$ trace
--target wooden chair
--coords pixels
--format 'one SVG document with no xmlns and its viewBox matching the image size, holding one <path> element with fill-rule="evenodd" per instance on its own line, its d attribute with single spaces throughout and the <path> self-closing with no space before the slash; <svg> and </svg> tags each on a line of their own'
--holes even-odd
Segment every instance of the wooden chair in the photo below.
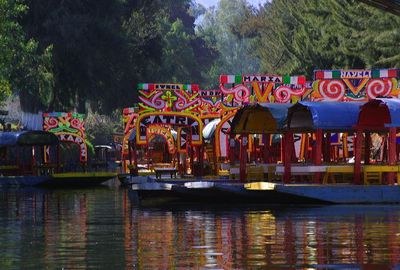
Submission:
<svg viewBox="0 0 400 270">
<path fill-rule="evenodd" d="M 364 184 L 382 184 L 383 173 L 395 173 L 399 174 L 399 166 L 381 165 L 365 165 L 363 168 Z M 399 180 L 400 179 L 396 180 L 399 181 Z"/>
<path fill-rule="evenodd" d="M 382 172 L 373 170 L 365 169 L 363 173 L 364 180 L 364 184 L 369 185 L 374 183 L 378 184 L 382 184 Z"/>
<path fill-rule="evenodd" d="M 247 173 L 246 180 L 249 181 L 263 181 L 264 179 L 264 168 L 261 166 L 251 165 L 247 167 Z"/>
<path fill-rule="evenodd" d="M 336 175 L 341 175 L 343 180 L 345 174 L 354 174 L 354 166 L 330 166 L 332 167 L 327 167 L 327 169 L 323 179 L 323 183 L 326 184 L 330 182 L 331 183 L 337 183 Z"/>
</svg>

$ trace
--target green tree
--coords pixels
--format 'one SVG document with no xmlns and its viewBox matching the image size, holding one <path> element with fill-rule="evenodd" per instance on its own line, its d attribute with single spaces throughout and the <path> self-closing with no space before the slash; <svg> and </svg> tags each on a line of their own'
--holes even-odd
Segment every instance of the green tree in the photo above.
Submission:
<svg viewBox="0 0 400 270">
<path fill-rule="evenodd" d="M 256 10 L 252 7 L 244 0 L 235 0 L 231 1 L 225 0 L 221 0 L 216 8 L 212 7 L 207 10 L 201 23 L 198 27 L 198 35 L 204 39 L 207 43 L 219 53 L 210 69 L 205 71 L 208 87 L 216 87 L 219 81 L 218 77 L 222 74 L 228 74 L 257 73 L 259 69 L 259 60 L 253 53 L 253 37 L 243 30 L 241 26 L 245 25 L 246 21 L 251 19 L 255 14 Z"/>
<path fill-rule="evenodd" d="M 51 98 L 51 91 L 53 87 L 53 77 L 51 61 L 52 54 L 52 50 L 51 46 L 44 48 L 44 50 L 39 50 L 37 42 L 33 39 L 27 39 L 25 34 L 19 22 L 24 14 L 27 12 L 27 7 L 22 1 L 16 0 L 0 0 L 0 30 L 0 101 L 3 101 L 11 92 L 18 93 L 36 93 L 27 103 L 31 105 L 49 102 Z"/>
<path fill-rule="evenodd" d="M 316 0 L 275 0 L 252 19 L 262 23 L 257 26 L 260 41 L 257 47 L 257 52 L 261 61 L 261 71 L 266 72 L 275 72 L 283 74 L 304 74 L 311 78 L 315 69 L 354 68 L 387 67 L 394 67 L 399 66 L 399 49 L 396 45 L 399 41 L 400 36 L 399 32 L 400 18 L 385 12 L 366 5 L 357 1 L 335 0 L 320 1 Z"/>
<path fill-rule="evenodd" d="M 201 80 L 201 65 L 210 65 L 208 50 L 201 39 L 195 36 L 194 27 L 195 18 L 192 14 L 192 0 L 157 0 L 153 1 L 135 0 L 94 0 L 82 1 L 74 0 L 61 2 L 46 0 L 40 1 L 26 0 L 29 10 L 22 22 L 27 35 L 39 41 L 38 47 L 41 51 L 52 45 L 52 63 L 54 71 L 54 85 L 48 110 L 76 110 L 80 112 L 86 111 L 88 105 L 96 111 L 108 113 L 119 107 L 131 106 L 137 96 L 135 86 L 138 82 L 149 81 L 192 81 Z M 36 92 L 24 94 L 22 100 L 31 98 Z"/>
</svg>

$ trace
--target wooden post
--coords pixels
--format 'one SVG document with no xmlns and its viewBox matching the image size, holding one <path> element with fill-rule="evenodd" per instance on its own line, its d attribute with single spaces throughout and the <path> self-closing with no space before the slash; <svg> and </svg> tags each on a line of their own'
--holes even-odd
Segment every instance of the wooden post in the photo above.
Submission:
<svg viewBox="0 0 400 270">
<path fill-rule="evenodd" d="M 191 143 L 190 145 L 190 153 L 189 160 L 191 172 L 192 175 L 194 175 L 194 150 L 195 150 L 193 145 Z"/>
<path fill-rule="evenodd" d="M 269 136 L 272 136 L 269 134 L 262 134 L 263 148 L 263 163 L 268 163 L 268 153 L 269 155 L 268 151 L 269 141 Z"/>
<path fill-rule="evenodd" d="M 396 153 L 396 127 L 390 127 L 389 130 L 388 153 L 389 155 L 388 160 L 389 165 L 396 165 L 397 160 Z M 388 183 L 389 185 L 393 185 L 394 183 L 395 173 L 388 173 Z"/>
<path fill-rule="evenodd" d="M 371 137 L 370 132 L 365 132 L 365 141 L 364 158 L 364 163 L 365 165 L 369 165 L 370 163 L 370 156 L 371 150 L 370 152 L 371 144 Z"/>
<path fill-rule="evenodd" d="M 356 185 L 360 185 L 361 183 L 361 165 L 362 145 L 362 141 L 363 133 L 361 129 L 359 128 L 357 128 L 356 132 L 356 136 L 354 148 L 355 163 L 354 164 L 354 184 Z"/>
<path fill-rule="evenodd" d="M 212 145 L 214 145 L 213 149 L 212 147 L 213 155 L 214 172 L 215 175 L 219 175 L 219 171 L 218 160 L 216 153 L 216 146 L 217 148 L 215 137 L 215 135 L 212 139 Z M 234 151 L 230 149 L 229 150 L 229 155 L 231 155 L 231 151 Z M 234 162 L 230 160 L 230 164 L 234 164 L 231 162 Z"/>
<path fill-rule="evenodd" d="M 59 173 L 60 171 L 60 144 L 57 144 L 56 149 L 56 172 Z"/>
<path fill-rule="evenodd" d="M 42 161 L 41 159 L 42 164 L 45 164 L 46 163 L 46 159 L 45 157 L 46 153 L 45 148 L 47 146 L 42 146 L 44 147 L 39 147 L 40 149 L 41 155 Z"/>
<path fill-rule="evenodd" d="M 131 141 L 128 141 L 128 151 L 129 165 L 133 165 L 131 163 L 132 158 L 131 147 Z"/>
<path fill-rule="evenodd" d="M 284 153 L 285 149 L 284 151 L 285 147 L 285 135 L 283 135 L 281 139 L 280 146 L 280 160 L 283 164 L 285 162 L 284 159 L 285 158 Z"/>
<path fill-rule="evenodd" d="M 230 165 L 234 165 L 235 163 L 235 144 L 236 146 L 235 140 L 233 135 L 230 135 L 229 140 L 229 153 Z M 214 152 L 216 148 L 217 147 L 214 147 Z"/>
<path fill-rule="evenodd" d="M 31 148 L 32 154 L 31 164 L 32 172 L 33 170 L 34 171 L 34 176 L 35 175 L 38 175 L 38 170 L 35 170 L 35 172 L 34 170 L 35 168 L 36 162 L 35 147 L 36 146 L 32 146 Z"/>
<path fill-rule="evenodd" d="M 284 153 L 283 157 L 284 169 L 284 175 L 283 180 L 285 184 L 290 183 L 291 177 L 291 163 L 292 151 L 293 147 L 291 146 L 293 143 L 293 133 L 289 131 L 288 131 L 284 134 L 283 139 L 283 145 L 284 145 L 283 149 Z"/>
<path fill-rule="evenodd" d="M 146 152 L 147 160 L 147 169 L 150 170 L 150 152 L 149 147 L 150 149 L 149 145 L 150 147 L 149 141 L 146 145 L 147 147 L 147 151 L 144 152 Z"/>
<path fill-rule="evenodd" d="M 321 165 L 322 151 L 322 147 L 323 133 L 321 129 L 317 129 L 316 132 L 316 141 L 314 157 L 314 165 Z M 321 174 L 320 172 L 316 172 L 314 176 L 314 182 L 318 184 L 321 182 Z"/>
<path fill-rule="evenodd" d="M 259 138 L 255 137 L 255 135 L 250 136 L 252 137 L 252 142 L 253 160 L 255 162 L 257 162 L 257 149 L 256 140 L 258 143 L 258 139 Z"/>
<path fill-rule="evenodd" d="M 199 176 L 202 177 L 204 173 L 203 171 L 204 163 L 204 147 L 205 146 L 201 145 L 199 147 L 198 145 L 199 151 L 199 164 L 200 168 L 199 172 Z"/>
<path fill-rule="evenodd" d="M 330 162 L 331 160 L 331 151 L 330 153 L 331 147 L 331 133 L 329 132 L 327 133 L 326 134 L 324 148 L 324 152 L 323 156 L 324 162 Z"/>
<path fill-rule="evenodd" d="M 132 154 L 133 158 L 133 163 L 135 167 L 134 172 L 134 173 L 138 173 L 138 165 L 137 150 L 136 148 L 137 146 L 135 142 L 134 141 L 131 145 L 133 156 Z"/>
<path fill-rule="evenodd" d="M 242 134 L 240 142 L 240 180 L 241 182 L 245 182 L 246 180 L 246 171 L 247 155 L 248 137 L 248 135 L 246 134 Z"/>
</svg>

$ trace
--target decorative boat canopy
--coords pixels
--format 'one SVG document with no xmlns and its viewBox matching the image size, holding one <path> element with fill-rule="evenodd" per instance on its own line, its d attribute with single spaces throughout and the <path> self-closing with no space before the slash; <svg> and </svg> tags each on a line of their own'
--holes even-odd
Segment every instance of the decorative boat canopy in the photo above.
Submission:
<svg viewBox="0 0 400 270">
<path fill-rule="evenodd" d="M 59 138 L 54 134 L 49 132 L 43 131 L 22 131 L 18 132 L 0 132 L 0 146 L 44 146 L 55 145 L 59 144 Z"/>
<path fill-rule="evenodd" d="M 400 127 L 400 100 L 396 99 L 388 98 L 379 98 L 370 101 L 361 106 L 357 127 L 359 128 L 373 130 L 379 130 L 384 129 L 388 127 Z"/>
<path fill-rule="evenodd" d="M 352 130 L 357 123 L 360 107 L 364 104 L 361 102 L 299 102 L 289 109 L 287 121 L 287 126 L 290 130 L 299 131 L 312 131 L 318 129 L 336 131 L 345 131 Z"/>
<path fill-rule="evenodd" d="M 261 103 L 259 104 L 246 106 L 238 110 L 238 111 L 233 119 L 231 129 L 231 133 L 236 134 L 252 134 L 275 133 L 279 133 L 283 130 L 286 117 L 287 117 L 288 109 L 294 105 L 285 103 Z"/>
</svg>

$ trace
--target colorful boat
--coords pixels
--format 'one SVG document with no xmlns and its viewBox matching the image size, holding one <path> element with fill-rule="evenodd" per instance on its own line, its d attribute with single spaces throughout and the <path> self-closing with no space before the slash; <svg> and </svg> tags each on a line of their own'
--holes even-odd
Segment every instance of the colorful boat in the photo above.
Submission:
<svg viewBox="0 0 400 270">
<path fill-rule="evenodd" d="M 34 186 L 42 184 L 51 179 L 50 175 L 58 165 L 52 164 L 46 163 L 45 153 L 44 149 L 50 149 L 58 146 L 59 142 L 58 138 L 54 134 L 44 131 L 22 131 L 18 132 L 1 132 L 0 135 L 1 163 L 0 168 L 0 186 Z"/>
<path fill-rule="evenodd" d="M 100 185 L 101 184 L 116 177 L 118 175 L 113 172 L 66 172 L 64 173 L 56 173 L 52 174 L 50 179 L 42 183 L 42 185 L 53 187 L 84 187 Z"/>
</svg>

